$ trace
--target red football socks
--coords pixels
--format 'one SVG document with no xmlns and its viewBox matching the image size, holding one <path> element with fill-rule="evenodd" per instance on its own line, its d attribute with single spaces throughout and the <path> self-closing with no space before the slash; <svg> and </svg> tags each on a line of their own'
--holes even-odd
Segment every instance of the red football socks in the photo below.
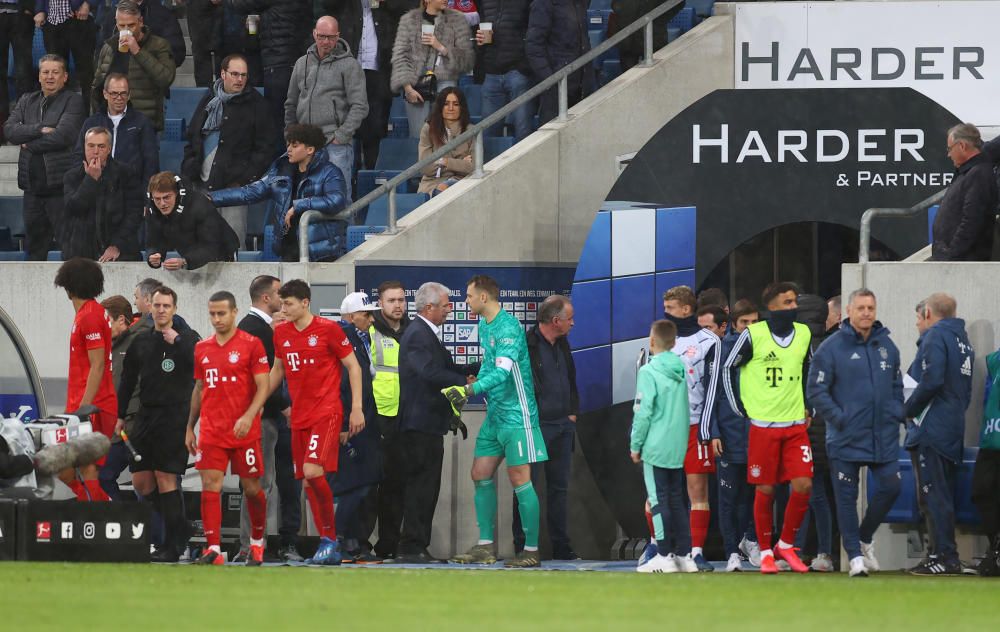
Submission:
<svg viewBox="0 0 1000 632">
<path fill-rule="evenodd" d="M 655 529 L 653 523 L 653 516 L 651 510 L 647 509 L 645 512 L 645 516 L 651 540 L 655 540 Z"/>
<path fill-rule="evenodd" d="M 97 479 L 83 481 L 84 486 L 89 494 L 90 500 L 96 502 L 106 502 L 111 500 L 100 485 L 100 481 Z"/>
<path fill-rule="evenodd" d="M 208 546 L 219 546 L 221 542 L 221 535 L 220 533 L 222 518 L 221 496 L 219 492 L 212 492 L 203 490 L 201 494 L 201 514 L 206 541 Z"/>
<path fill-rule="evenodd" d="M 707 536 L 710 519 L 710 510 L 704 509 L 692 509 L 690 512 L 690 528 L 693 548 L 703 548 Z"/>
<path fill-rule="evenodd" d="M 791 543 L 795 542 L 797 532 L 802 523 L 805 515 L 808 510 L 810 494 L 791 491 L 785 512 L 781 536 L 781 541 L 787 543 Z"/>
<path fill-rule="evenodd" d="M 254 540 L 260 540 L 264 538 L 265 533 L 267 512 L 266 505 L 266 495 L 262 488 L 256 495 L 246 497 L 251 526 L 251 538 Z"/>
<path fill-rule="evenodd" d="M 331 539 L 336 539 L 336 531 L 333 498 L 332 492 L 324 476 L 319 476 L 311 479 L 306 479 L 306 490 L 315 525 L 320 535 Z"/>
<path fill-rule="evenodd" d="M 758 543 L 761 551 L 765 551 L 770 550 L 772 546 L 773 516 L 773 494 L 766 494 L 757 489 L 755 494 L 754 503 L 754 512 L 755 528 L 758 539 Z"/>
</svg>

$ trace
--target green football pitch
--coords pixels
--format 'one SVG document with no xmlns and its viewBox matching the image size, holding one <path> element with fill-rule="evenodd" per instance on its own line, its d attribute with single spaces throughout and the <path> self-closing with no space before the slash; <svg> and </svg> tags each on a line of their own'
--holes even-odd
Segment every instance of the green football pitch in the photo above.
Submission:
<svg viewBox="0 0 1000 632">
<path fill-rule="evenodd" d="M 224 630 L 312 630 L 341 629 L 390 630 L 701 630 L 763 630 L 790 629 L 812 632 L 831 630 L 996 630 L 1000 619 L 1000 581 L 973 577 L 925 578 L 886 573 L 873 578 L 850 579 L 845 574 L 765 577 L 755 573 L 676 575 L 649 575 L 603 572 L 348 569 L 212 567 L 38 563 L 4 563 L 0 565 L 0 629 L 9 630 Z"/>
</svg>

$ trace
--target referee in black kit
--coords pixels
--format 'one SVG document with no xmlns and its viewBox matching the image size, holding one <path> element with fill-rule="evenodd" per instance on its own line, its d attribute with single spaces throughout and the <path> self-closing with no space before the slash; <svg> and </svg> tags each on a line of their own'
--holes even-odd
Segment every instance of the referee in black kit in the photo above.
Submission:
<svg viewBox="0 0 1000 632">
<path fill-rule="evenodd" d="M 152 562 L 177 562 L 189 536 L 178 479 L 187 469 L 188 452 L 185 446 L 185 434 L 194 382 L 194 348 L 200 337 L 193 329 L 186 329 L 178 333 L 174 328 L 173 318 L 177 308 L 177 293 L 162 285 L 153 293 L 151 313 L 155 327 L 138 335 L 125 355 L 122 376 L 119 386 L 119 416 L 116 433 L 121 429 L 130 398 L 138 381 L 140 407 L 135 419 L 130 440 L 141 459 L 130 464 L 135 491 L 163 517 L 165 530 L 164 545 L 153 554 Z"/>
</svg>

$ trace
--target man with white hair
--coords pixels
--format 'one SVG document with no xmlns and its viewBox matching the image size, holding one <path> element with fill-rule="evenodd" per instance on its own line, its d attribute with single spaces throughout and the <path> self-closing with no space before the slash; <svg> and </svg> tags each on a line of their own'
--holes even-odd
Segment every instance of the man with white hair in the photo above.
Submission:
<svg viewBox="0 0 1000 632">
<path fill-rule="evenodd" d="M 400 563 L 432 563 L 438 561 L 426 550 L 430 543 L 432 521 L 439 494 L 443 456 L 443 437 L 450 430 L 453 411 L 449 402 L 441 392 L 442 388 L 467 383 L 478 367 L 457 365 L 441 341 L 442 327 L 452 309 L 448 288 L 440 283 L 428 282 L 420 286 L 414 298 L 417 315 L 406 329 L 400 341 L 399 366 L 400 385 L 399 422 L 405 456 L 403 477 L 405 481 L 403 512 L 403 527 L 395 562 Z"/>
</svg>

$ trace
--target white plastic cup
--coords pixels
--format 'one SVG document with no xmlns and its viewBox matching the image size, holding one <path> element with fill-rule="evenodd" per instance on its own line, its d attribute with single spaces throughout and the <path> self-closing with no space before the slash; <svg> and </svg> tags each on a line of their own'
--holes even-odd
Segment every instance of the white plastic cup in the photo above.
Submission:
<svg viewBox="0 0 1000 632">
<path fill-rule="evenodd" d="M 124 53 L 130 51 L 127 43 L 127 37 L 133 36 L 131 30 L 127 29 L 122 29 L 119 34 L 119 43 L 118 48 L 120 52 Z"/>
<path fill-rule="evenodd" d="M 435 30 L 435 26 L 431 24 L 422 24 L 421 29 L 421 33 L 425 36 L 429 35 L 433 35 Z"/>
<path fill-rule="evenodd" d="M 256 35 L 258 31 L 258 25 L 260 16 L 255 14 L 251 14 L 247 16 L 246 21 L 247 31 L 249 35 Z"/>
</svg>

